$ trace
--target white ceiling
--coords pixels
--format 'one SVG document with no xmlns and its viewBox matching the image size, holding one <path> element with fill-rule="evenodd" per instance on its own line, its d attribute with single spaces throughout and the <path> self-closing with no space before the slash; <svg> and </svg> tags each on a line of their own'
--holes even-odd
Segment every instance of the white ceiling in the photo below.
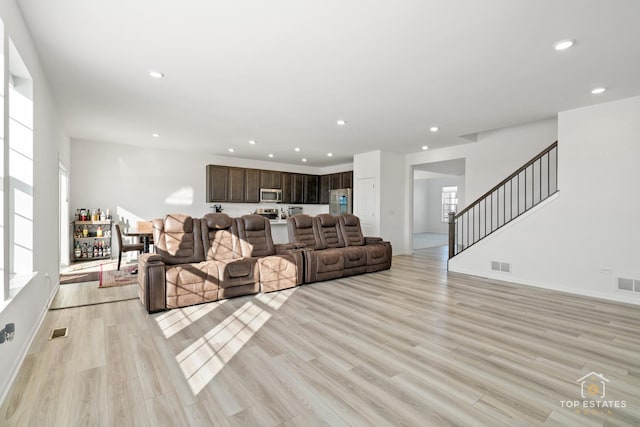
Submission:
<svg viewBox="0 0 640 427">
<path fill-rule="evenodd" d="M 154 147 L 204 151 L 227 156 L 229 146 L 237 149 L 233 156 L 264 160 L 273 152 L 273 161 L 298 164 L 304 155 L 312 167 L 351 162 L 353 154 L 381 149 L 411 154 L 425 144 L 433 148 L 469 142 L 460 136 L 555 116 L 558 111 L 640 94 L 640 0 L 321 0 L 245 0 L 231 1 L 209 0 L 18 0 L 72 138 Z M 576 38 L 577 44 L 566 52 L 555 52 L 551 45 L 564 38 Z M 159 70 L 167 76 L 158 80 L 148 77 L 148 70 Z M 609 90 L 598 97 L 589 92 L 597 85 Z M 337 118 L 348 120 L 347 126 L 336 126 Z M 428 132 L 432 125 L 440 126 L 439 133 Z"/>
</svg>

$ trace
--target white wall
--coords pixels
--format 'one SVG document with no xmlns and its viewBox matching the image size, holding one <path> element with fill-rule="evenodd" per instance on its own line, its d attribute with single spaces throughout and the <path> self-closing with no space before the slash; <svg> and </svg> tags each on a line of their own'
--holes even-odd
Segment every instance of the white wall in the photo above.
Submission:
<svg viewBox="0 0 640 427">
<path fill-rule="evenodd" d="M 549 119 L 528 124 L 490 131 L 477 134 L 477 142 L 414 153 L 407 155 L 407 162 L 409 166 L 455 159 L 465 158 L 465 205 L 467 205 L 513 172 L 519 167 L 557 140 L 557 119 Z"/>
<path fill-rule="evenodd" d="M 636 218 L 640 208 L 637 186 L 640 154 L 640 96 L 559 113 L 558 144 L 559 194 L 551 200 L 450 261 L 451 270 L 587 295 L 640 304 L 640 293 L 634 294 L 616 290 L 617 277 L 640 279 L 640 254 L 637 243 L 640 239 L 640 227 L 636 226 Z M 496 273 L 489 269 L 491 260 L 512 263 L 512 273 Z M 609 274 L 601 273 L 603 268 L 612 270 Z"/>
<path fill-rule="evenodd" d="M 0 345 L 0 364 L 3 368 L 0 373 L 0 399 L 4 400 L 9 387 L 47 310 L 47 306 L 57 287 L 59 275 L 58 254 L 58 158 L 69 160 L 69 141 L 58 117 L 55 102 L 47 84 L 45 76 L 41 68 L 34 45 L 24 23 L 20 12 L 14 0 L 1 0 L 0 5 L 0 16 L 4 23 L 6 35 L 13 40 L 33 78 L 34 86 L 34 252 L 34 268 L 39 274 L 14 297 L 0 312 L 0 326 L 13 321 L 16 326 L 15 340 Z"/>
<path fill-rule="evenodd" d="M 404 222 L 406 206 L 405 201 L 407 198 L 402 190 L 404 187 L 406 175 L 405 158 L 403 154 L 387 152 L 382 152 L 381 157 L 380 192 L 380 232 L 379 236 L 391 242 L 394 255 L 409 253 L 410 249 L 408 248 L 410 240 L 408 240 L 404 234 L 406 226 Z"/>
<path fill-rule="evenodd" d="M 119 144 L 72 140 L 71 147 L 71 199 L 72 215 L 79 208 L 91 208 L 110 209 L 115 218 L 135 227 L 136 221 L 160 218 L 169 213 L 183 213 L 198 217 L 210 212 L 213 204 L 205 202 L 206 181 L 205 176 L 206 164 L 213 164 L 317 174 L 323 173 L 317 168 L 247 160 L 201 153 L 149 149 Z M 221 203 L 225 213 L 231 216 L 239 216 L 254 212 L 257 207 L 273 208 L 274 204 Z M 302 205 L 305 213 L 312 215 L 328 211 L 328 205 Z M 114 251 L 118 247 L 114 240 Z M 290 205 L 276 205 L 285 208 Z"/>
<path fill-rule="evenodd" d="M 430 179 L 414 179 L 413 198 L 413 233 L 423 233 L 429 231 L 429 217 L 430 197 L 429 190 L 430 188 L 429 183 Z"/>
</svg>

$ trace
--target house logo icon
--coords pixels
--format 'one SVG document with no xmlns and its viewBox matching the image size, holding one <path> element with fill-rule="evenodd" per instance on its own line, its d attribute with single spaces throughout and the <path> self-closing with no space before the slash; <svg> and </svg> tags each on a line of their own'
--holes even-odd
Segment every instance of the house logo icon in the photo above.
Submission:
<svg viewBox="0 0 640 427">
<path fill-rule="evenodd" d="M 605 383 L 610 381 L 601 374 L 592 371 L 592 372 L 575 381 L 581 384 L 581 396 L 583 399 L 590 398 L 605 398 Z"/>
</svg>

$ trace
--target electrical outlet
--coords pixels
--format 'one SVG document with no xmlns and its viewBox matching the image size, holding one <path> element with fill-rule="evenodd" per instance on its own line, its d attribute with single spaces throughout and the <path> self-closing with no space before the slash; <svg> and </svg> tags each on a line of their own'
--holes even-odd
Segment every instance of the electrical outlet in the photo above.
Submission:
<svg viewBox="0 0 640 427">
<path fill-rule="evenodd" d="M 612 268 L 608 267 L 601 267 L 600 272 L 602 274 L 611 274 L 612 272 Z"/>
</svg>

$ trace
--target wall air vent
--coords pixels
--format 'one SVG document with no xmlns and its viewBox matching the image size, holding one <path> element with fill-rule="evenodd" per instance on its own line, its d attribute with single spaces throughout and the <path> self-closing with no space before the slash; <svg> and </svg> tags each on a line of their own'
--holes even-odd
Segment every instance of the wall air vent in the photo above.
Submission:
<svg viewBox="0 0 640 427">
<path fill-rule="evenodd" d="M 496 261 L 491 261 L 491 270 L 510 273 L 511 271 L 511 265 L 508 263 Z"/>
<path fill-rule="evenodd" d="M 628 278 L 618 278 L 617 285 L 618 290 L 636 292 L 640 293 L 640 280 L 636 279 L 636 280 Z"/>
</svg>

